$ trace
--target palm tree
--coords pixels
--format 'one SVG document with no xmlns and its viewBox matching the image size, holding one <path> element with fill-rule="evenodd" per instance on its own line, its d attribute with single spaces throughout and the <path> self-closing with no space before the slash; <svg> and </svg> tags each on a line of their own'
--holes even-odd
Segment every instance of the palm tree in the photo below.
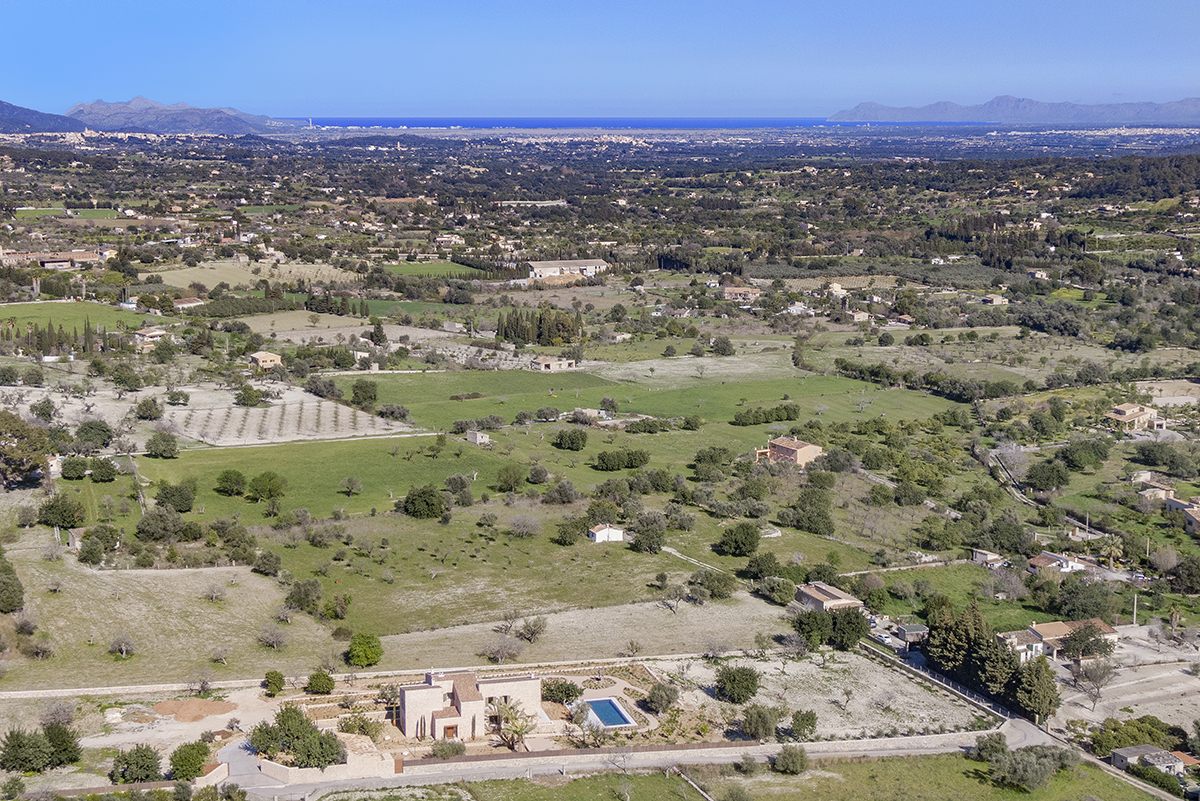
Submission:
<svg viewBox="0 0 1200 801">
<path fill-rule="evenodd" d="M 1179 624 L 1180 618 L 1182 613 L 1182 609 L 1178 603 L 1172 603 L 1168 608 L 1169 621 L 1172 633 L 1174 634 Z"/>
<path fill-rule="evenodd" d="M 503 698 L 493 701 L 488 713 L 497 720 L 497 730 L 501 742 L 515 752 L 523 743 L 525 738 L 536 729 L 537 723 L 533 717 L 524 713 L 520 705 L 510 699 Z"/>
<path fill-rule="evenodd" d="M 1123 556 L 1123 546 L 1121 540 L 1116 536 L 1108 535 L 1101 543 L 1098 549 L 1100 555 L 1109 559 L 1110 567 L 1110 571 L 1114 569 L 1114 559 Z"/>
</svg>

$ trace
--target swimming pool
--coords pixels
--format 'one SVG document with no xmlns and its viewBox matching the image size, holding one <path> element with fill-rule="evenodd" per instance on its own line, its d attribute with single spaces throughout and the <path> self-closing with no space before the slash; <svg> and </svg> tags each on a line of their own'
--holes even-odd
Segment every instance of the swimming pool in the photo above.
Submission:
<svg viewBox="0 0 1200 801">
<path fill-rule="evenodd" d="M 593 715 L 604 728 L 611 728 L 636 725 L 620 705 L 615 698 L 604 698 L 588 701 Z"/>
</svg>

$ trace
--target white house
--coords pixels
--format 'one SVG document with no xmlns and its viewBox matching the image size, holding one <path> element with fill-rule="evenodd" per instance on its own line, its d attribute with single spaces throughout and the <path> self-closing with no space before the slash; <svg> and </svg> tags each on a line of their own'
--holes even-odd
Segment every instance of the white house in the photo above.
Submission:
<svg viewBox="0 0 1200 801">
<path fill-rule="evenodd" d="M 491 444 L 490 435 L 486 432 L 475 430 L 470 430 L 466 432 L 466 438 L 469 443 L 481 446 L 488 446 Z"/>
<path fill-rule="evenodd" d="M 588 537 L 591 541 L 596 543 L 611 542 L 624 542 L 624 531 L 610 524 L 602 524 L 591 527 L 588 532 Z"/>
</svg>

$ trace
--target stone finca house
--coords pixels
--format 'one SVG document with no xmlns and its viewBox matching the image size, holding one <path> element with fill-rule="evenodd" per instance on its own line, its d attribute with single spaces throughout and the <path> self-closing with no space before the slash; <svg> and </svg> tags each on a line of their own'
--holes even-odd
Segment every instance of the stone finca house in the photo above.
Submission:
<svg viewBox="0 0 1200 801">
<path fill-rule="evenodd" d="M 422 684 L 399 687 L 400 701 L 395 713 L 395 723 L 406 737 L 442 739 L 474 740 L 486 734 L 495 724 L 488 711 L 489 706 L 498 700 L 511 701 L 526 714 L 540 717 L 541 679 L 533 676 L 479 679 L 471 672 L 442 673 L 428 672 Z"/>
<path fill-rule="evenodd" d="M 529 279 L 553 284 L 568 283 L 584 278 L 591 278 L 609 270 L 610 266 L 606 261 L 599 259 L 576 259 L 569 260 L 531 261 L 526 263 L 529 269 Z"/>
<path fill-rule="evenodd" d="M 280 355 L 271 352 L 263 351 L 253 352 L 249 357 L 250 365 L 253 369 L 264 371 L 268 371 L 274 367 L 282 364 L 282 360 Z"/>
<path fill-rule="evenodd" d="M 1138 404 L 1126 403 L 1117 406 L 1105 416 L 1115 427 L 1122 431 L 1151 430 L 1166 430 L 1166 420 L 1159 418 L 1157 410 L 1151 407 Z"/>
<path fill-rule="evenodd" d="M 530 363 L 530 369 L 537 372 L 558 372 L 575 369 L 577 366 L 575 360 L 545 356 L 540 356 L 532 359 Z"/>
<path fill-rule="evenodd" d="M 1086 570 L 1087 566 L 1081 562 L 1072 559 L 1064 555 L 1043 551 L 1040 554 L 1028 560 L 1029 565 L 1027 569 L 1031 573 L 1036 574 L 1040 568 L 1050 568 L 1062 573 L 1082 572 Z"/>
<path fill-rule="evenodd" d="M 1163 773 L 1178 774 L 1184 770 L 1183 760 L 1173 754 L 1157 746 L 1148 744 L 1112 749 L 1111 758 L 1113 767 L 1119 770 L 1127 770 L 1130 765 L 1137 764 L 1158 769 Z"/>
<path fill-rule="evenodd" d="M 1081 621 L 1055 621 L 1039 624 L 1034 622 L 1027 629 L 996 634 L 1000 642 L 1009 646 L 1022 664 L 1044 655 L 1050 658 L 1057 658 L 1062 647 L 1062 641 L 1074 631 L 1087 624 L 1092 624 L 1104 639 L 1115 643 L 1118 637 L 1118 632 L 1101 619 L 1095 618 Z"/>
<path fill-rule="evenodd" d="M 760 462 L 765 459 L 771 463 L 784 462 L 794 464 L 800 467 L 806 467 L 823 453 L 822 447 L 790 437 L 779 437 L 770 441 L 766 449 L 755 449 L 755 461 Z"/>
<path fill-rule="evenodd" d="M 588 531 L 588 539 L 595 543 L 616 542 L 624 542 L 624 531 L 618 527 L 608 524 L 602 523 L 592 527 Z"/>
<path fill-rule="evenodd" d="M 469 443 L 481 446 L 486 447 L 491 445 L 490 435 L 486 432 L 475 430 L 469 430 L 466 434 L 466 438 Z"/>
<path fill-rule="evenodd" d="M 810 611 L 822 611 L 829 612 L 848 608 L 859 609 L 863 608 L 863 602 L 848 593 L 823 582 L 811 582 L 797 587 L 795 600 Z"/>
</svg>

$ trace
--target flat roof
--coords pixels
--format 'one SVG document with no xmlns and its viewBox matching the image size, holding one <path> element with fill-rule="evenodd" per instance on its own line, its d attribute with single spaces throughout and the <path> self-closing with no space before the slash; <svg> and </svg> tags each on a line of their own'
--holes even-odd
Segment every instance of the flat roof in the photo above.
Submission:
<svg viewBox="0 0 1200 801">
<path fill-rule="evenodd" d="M 856 597 L 824 582 L 811 582 L 802 585 L 799 589 L 809 596 L 816 598 L 822 601 L 848 601 L 861 602 Z"/>
</svg>

